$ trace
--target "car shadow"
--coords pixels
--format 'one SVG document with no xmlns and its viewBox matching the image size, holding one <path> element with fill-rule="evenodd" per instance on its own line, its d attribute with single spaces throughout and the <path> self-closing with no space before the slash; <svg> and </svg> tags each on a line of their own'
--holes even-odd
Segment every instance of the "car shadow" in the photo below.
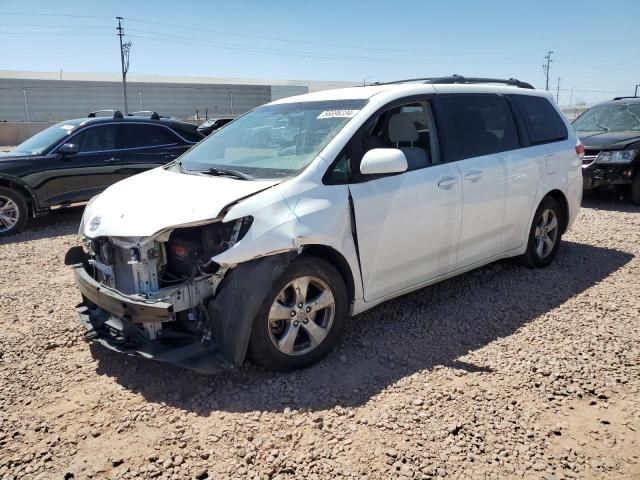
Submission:
<svg viewBox="0 0 640 480">
<path fill-rule="evenodd" d="M 84 207 L 74 207 L 66 209 L 55 211 L 45 216 L 34 219 L 30 219 L 25 227 L 20 233 L 6 237 L 0 238 L 0 245 L 43 239 L 58 236 L 73 234 L 77 233 Z"/>
<path fill-rule="evenodd" d="M 628 192 L 620 192 L 612 190 L 599 190 L 595 191 L 584 192 L 581 207 L 607 211 L 613 211 L 629 213 L 640 213 L 640 206 L 632 203 Z"/>
<path fill-rule="evenodd" d="M 338 406 L 360 406 L 397 381 L 417 371 L 445 366 L 460 371 L 482 375 L 493 370 L 484 365 L 475 365 L 461 358 L 497 339 L 511 335 L 525 324 L 550 311 L 599 282 L 631 260 L 633 255 L 618 250 L 565 241 L 555 262 L 547 269 L 533 270 L 506 262 L 496 263 L 390 301 L 353 318 L 347 325 L 342 340 L 332 354 L 318 364 L 304 370 L 286 374 L 268 372 L 247 362 L 243 367 L 208 377 L 158 362 L 120 355 L 97 345 L 90 346 L 97 363 L 97 373 L 111 377 L 126 389 L 143 395 L 149 402 L 167 404 L 203 415 L 215 410 L 235 412 L 293 409 L 320 410 Z"/>
</svg>

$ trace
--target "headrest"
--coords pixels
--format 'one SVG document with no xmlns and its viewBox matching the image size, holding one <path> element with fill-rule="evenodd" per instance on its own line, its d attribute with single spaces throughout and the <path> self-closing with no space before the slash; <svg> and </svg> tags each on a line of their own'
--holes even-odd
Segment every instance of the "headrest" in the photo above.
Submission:
<svg viewBox="0 0 640 480">
<path fill-rule="evenodd" d="M 405 113 L 397 113 L 390 118 L 388 128 L 388 133 L 390 141 L 395 143 L 400 142 L 416 142 L 419 138 L 419 134 L 410 116 Z"/>
</svg>

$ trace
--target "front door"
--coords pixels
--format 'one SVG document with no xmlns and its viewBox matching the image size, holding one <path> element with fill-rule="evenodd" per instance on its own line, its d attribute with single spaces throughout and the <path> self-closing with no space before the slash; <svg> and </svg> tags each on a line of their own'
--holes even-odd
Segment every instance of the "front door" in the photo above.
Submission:
<svg viewBox="0 0 640 480">
<path fill-rule="evenodd" d="M 438 152 L 437 138 L 429 100 L 418 100 L 391 107 L 379 115 L 370 131 L 364 132 L 354 139 L 361 145 L 361 154 L 373 148 L 398 148 L 405 153 L 410 168 L 404 173 L 378 178 L 358 177 L 349 187 L 354 209 L 365 301 L 373 301 L 417 285 L 451 271 L 455 266 L 462 211 L 462 189 L 460 174 L 455 163 L 441 163 Z"/>
<path fill-rule="evenodd" d="M 126 177 L 121 173 L 122 161 L 117 145 L 119 125 L 114 124 L 91 126 L 79 132 L 68 139 L 68 143 L 78 144 L 78 153 L 61 155 L 54 152 L 46 161 L 48 162 L 44 183 L 48 197 L 47 202 L 51 208 L 87 201 L 110 185 Z"/>
</svg>

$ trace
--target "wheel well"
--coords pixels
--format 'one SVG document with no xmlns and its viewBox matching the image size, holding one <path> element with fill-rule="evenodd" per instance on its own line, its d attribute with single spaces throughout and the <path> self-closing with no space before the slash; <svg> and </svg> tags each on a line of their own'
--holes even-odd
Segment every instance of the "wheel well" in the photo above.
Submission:
<svg viewBox="0 0 640 480">
<path fill-rule="evenodd" d="M 34 215 L 36 206 L 32 194 L 24 187 L 18 183 L 5 179 L 0 179 L 0 186 L 13 190 L 21 194 L 25 200 L 29 211 L 29 215 Z"/>
<path fill-rule="evenodd" d="M 563 192 L 557 189 L 549 192 L 544 197 L 550 197 L 557 201 L 560 206 L 561 210 L 562 218 L 561 229 L 561 233 L 565 233 L 569 219 L 569 209 L 567 200 Z"/>
<path fill-rule="evenodd" d="M 352 301 L 355 297 L 355 287 L 353 274 L 349 265 L 344 256 L 334 249 L 330 247 L 322 245 L 311 245 L 305 247 L 301 255 L 310 256 L 314 256 L 323 259 L 332 265 L 339 272 L 347 287 L 350 301 Z"/>
</svg>

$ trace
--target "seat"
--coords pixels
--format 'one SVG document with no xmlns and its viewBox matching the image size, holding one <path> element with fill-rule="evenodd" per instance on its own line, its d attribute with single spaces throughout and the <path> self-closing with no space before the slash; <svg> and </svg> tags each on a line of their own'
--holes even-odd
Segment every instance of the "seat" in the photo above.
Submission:
<svg viewBox="0 0 640 480">
<path fill-rule="evenodd" d="M 407 160 L 408 170 L 413 170 L 423 168 L 430 164 L 429 155 L 423 148 L 415 147 L 413 145 L 419 138 L 419 133 L 416 128 L 414 123 L 411 118 L 407 113 L 398 113 L 391 116 L 388 126 L 388 133 L 389 139 L 399 149 L 404 153 Z M 409 143 L 411 146 L 400 146 L 400 143 Z"/>
<path fill-rule="evenodd" d="M 465 110 L 464 121 L 464 137 L 466 141 L 462 147 L 465 151 L 465 156 L 474 155 L 474 156 L 488 154 L 498 150 L 499 141 L 495 134 L 487 130 L 484 120 L 481 114 L 478 110 L 469 108 Z"/>
</svg>

